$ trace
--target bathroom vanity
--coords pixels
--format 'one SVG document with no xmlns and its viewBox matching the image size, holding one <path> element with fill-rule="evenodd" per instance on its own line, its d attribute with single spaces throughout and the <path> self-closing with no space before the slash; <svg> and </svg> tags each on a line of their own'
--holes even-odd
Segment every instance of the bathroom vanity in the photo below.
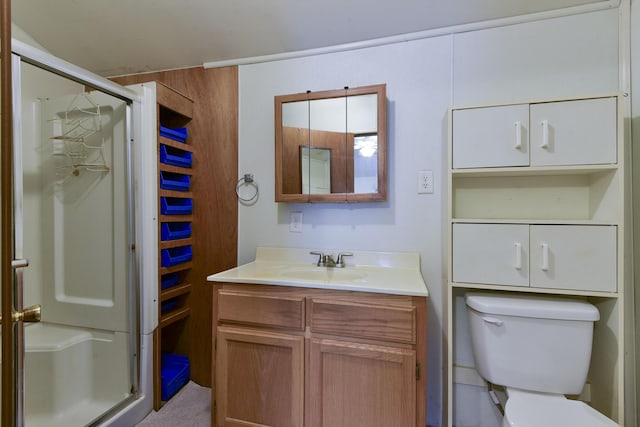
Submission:
<svg viewBox="0 0 640 427">
<path fill-rule="evenodd" d="M 212 413 L 212 426 L 256 425 L 275 426 L 411 426 L 425 426 L 426 307 L 427 289 L 421 276 L 418 254 L 354 253 L 342 268 L 316 266 L 317 257 L 302 249 L 258 248 L 255 262 L 208 277 L 215 284 L 214 303 L 216 314 L 213 337 L 216 344 L 214 367 L 215 400 Z"/>
</svg>

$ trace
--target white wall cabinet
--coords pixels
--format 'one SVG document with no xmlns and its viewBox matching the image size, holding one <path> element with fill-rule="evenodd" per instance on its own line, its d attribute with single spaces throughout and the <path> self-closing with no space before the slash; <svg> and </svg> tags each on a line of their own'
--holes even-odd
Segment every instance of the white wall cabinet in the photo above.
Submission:
<svg viewBox="0 0 640 427">
<path fill-rule="evenodd" d="M 531 225 L 530 230 L 530 286 L 538 288 L 563 289 L 579 291 L 617 292 L 617 226 L 539 225 Z"/>
<path fill-rule="evenodd" d="M 453 260 L 453 281 L 458 282 L 518 286 L 529 286 L 529 226 L 521 224 L 453 224 L 452 250 Z"/>
<path fill-rule="evenodd" d="M 477 108 L 466 108 L 453 111 L 452 124 L 453 144 L 452 159 L 454 168 L 468 168 L 563 165 L 616 164 L 616 140 L 617 102 L 615 97 L 604 98 L 522 104 Z"/>
<path fill-rule="evenodd" d="M 452 233 L 453 281 L 459 283 L 472 283 L 517 286 L 529 286 L 539 288 L 615 292 L 617 285 L 617 233 L 616 226 L 543 225 L 454 223 Z"/>
<path fill-rule="evenodd" d="M 587 299 L 600 310 L 600 318 L 594 329 L 594 342 L 589 377 L 589 404 L 620 424 L 624 424 L 624 329 L 631 316 L 625 313 L 625 289 L 631 286 L 630 269 L 625 262 L 625 252 L 630 254 L 630 242 L 624 232 L 629 205 L 628 171 L 624 168 L 629 152 L 624 142 L 620 95 L 567 100 L 546 100 L 524 103 L 452 108 L 449 115 L 449 242 L 447 340 L 447 410 L 444 416 L 448 426 L 454 425 L 456 409 L 470 402 L 454 402 L 457 384 L 478 385 L 477 380 L 467 380 L 470 348 L 464 295 L 468 290 L 483 289 L 499 292 L 525 292 L 551 295 L 555 294 Z"/>
<path fill-rule="evenodd" d="M 529 124 L 529 105 L 525 104 L 515 105 L 464 109 L 453 111 L 453 133 L 455 137 L 455 143 L 453 147 L 453 167 L 458 168 L 511 166 L 529 166 L 528 134 Z"/>
<path fill-rule="evenodd" d="M 603 164 L 616 164 L 616 110 L 616 97 L 531 104 L 530 106 L 531 166 L 560 165 Z"/>
</svg>

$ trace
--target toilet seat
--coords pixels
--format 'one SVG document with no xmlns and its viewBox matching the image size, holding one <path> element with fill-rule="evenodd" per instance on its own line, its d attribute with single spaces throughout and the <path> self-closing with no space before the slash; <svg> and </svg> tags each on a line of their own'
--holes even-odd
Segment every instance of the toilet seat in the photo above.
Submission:
<svg viewBox="0 0 640 427">
<path fill-rule="evenodd" d="M 542 426 L 549 427 L 615 427 L 619 425 L 583 402 L 569 399 L 562 395 L 557 395 L 531 392 L 514 389 L 507 389 L 508 399 L 505 406 L 505 413 L 503 421 L 503 427 L 538 427 Z"/>
</svg>

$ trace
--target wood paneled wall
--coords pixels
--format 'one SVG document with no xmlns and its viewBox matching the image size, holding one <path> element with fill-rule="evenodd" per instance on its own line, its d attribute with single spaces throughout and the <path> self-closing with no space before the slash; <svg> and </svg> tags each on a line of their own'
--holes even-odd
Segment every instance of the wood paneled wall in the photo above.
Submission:
<svg viewBox="0 0 640 427">
<path fill-rule="evenodd" d="M 283 194 L 299 194 L 303 193 L 302 186 L 301 147 L 306 146 L 314 148 L 325 148 L 331 151 L 330 159 L 331 193 L 354 193 L 354 133 L 311 130 L 305 128 L 282 126 L 282 140 Z"/>
<path fill-rule="evenodd" d="M 238 68 L 234 67 L 207 69 L 197 67 L 185 69 L 141 74 L 112 78 L 117 84 L 128 85 L 152 81 L 161 82 L 194 100 L 194 116 L 189 125 L 190 137 L 194 147 L 194 172 L 192 190 L 194 197 L 193 233 L 194 241 L 193 248 L 192 291 L 189 299 L 192 310 L 188 323 L 189 349 L 191 368 L 191 379 L 203 386 L 211 386 L 212 332 L 213 313 L 212 304 L 213 286 L 205 280 L 208 275 L 237 266 L 237 214 L 238 204 L 235 189 L 238 178 Z"/>
</svg>

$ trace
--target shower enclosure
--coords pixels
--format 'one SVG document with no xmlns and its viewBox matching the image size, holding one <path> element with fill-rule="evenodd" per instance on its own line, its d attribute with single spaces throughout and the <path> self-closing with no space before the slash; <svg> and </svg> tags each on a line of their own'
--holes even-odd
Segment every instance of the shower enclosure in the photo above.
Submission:
<svg viewBox="0 0 640 427">
<path fill-rule="evenodd" d="M 134 188 L 143 189 L 145 181 L 139 177 L 141 159 L 145 157 L 142 127 L 132 125 L 143 117 L 143 102 L 135 93 L 27 46 L 14 41 L 13 69 L 14 129 L 13 159 L 14 193 L 14 288 L 16 310 L 31 306 L 40 307 L 40 322 L 16 324 L 15 361 L 17 385 L 14 401 L 17 425 L 40 427 L 100 425 L 132 425 L 151 410 L 150 358 L 152 322 L 141 322 L 152 309 L 153 295 L 147 295 L 142 277 L 153 284 L 154 265 L 144 269 L 141 259 L 144 250 L 145 230 L 153 230 L 154 224 L 136 227 L 142 213 L 136 212 L 137 198 Z"/>
</svg>

